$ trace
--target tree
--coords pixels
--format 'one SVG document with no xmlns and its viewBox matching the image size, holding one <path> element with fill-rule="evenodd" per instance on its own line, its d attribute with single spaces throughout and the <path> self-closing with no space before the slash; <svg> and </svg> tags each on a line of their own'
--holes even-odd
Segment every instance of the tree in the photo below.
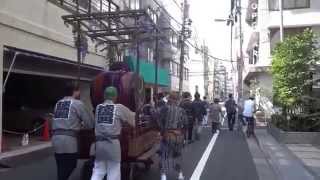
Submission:
<svg viewBox="0 0 320 180">
<path fill-rule="evenodd" d="M 310 29 L 306 29 L 303 33 L 288 37 L 283 42 L 278 44 L 274 50 L 272 56 L 272 66 L 273 84 L 274 98 L 275 104 L 279 105 L 285 108 L 291 108 L 297 106 L 300 102 L 303 96 L 311 94 L 312 84 L 312 73 L 310 69 L 311 65 L 315 65 L 319 60 L 319 54 L 316 46 L 317 42 L 316 35 Z"/>
</svg>

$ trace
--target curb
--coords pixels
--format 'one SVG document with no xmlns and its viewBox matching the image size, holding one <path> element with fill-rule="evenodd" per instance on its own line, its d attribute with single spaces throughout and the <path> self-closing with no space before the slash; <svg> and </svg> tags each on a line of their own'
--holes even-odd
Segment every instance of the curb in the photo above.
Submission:
<svg viewBox="0 0 320 180">
<path fill-rule="evenodd" d="M 320 176 L 318 175 L 309 167 L 299 158 L 286 146 L 286 144 L 281 143 L 275 139 L 279 144 L 280 146 L 286 150 L 293 159 L 299 162 L 305 169 L 308 172 L 313 176 L 314 180 L 320 180 Z M 259 147 L 263 153 L 267 156 L 267 160 L 270 165 L 275 171 L 279 177 L 283 177 L 281 171 L 276 167 L 272 165 L 274 164 L 269 153 L 265 151 L 258 138 L 255 135 L 255 138 L 257 142 Z M 274 138 L 268 131 L 267 132 L 270 136 Z M 268 128 L 267 126 L 265 129 Z"/>
<path fill-rule="evenodd" d="M 275 173 L 276 177 L 278 180 L 282 180 L 283 178 L 283 176 L 281 172 L 277 167 L 273 165 L 274 163 L 272 159 L 271 158 L 270 154 L 265 151 L 259 140 L 256 135 L 257 134 L 254 134 L 254 138 L 257 143 L 257 144 L 259 148 L 265 156 L 266 162 L 267 160 L 268 165 L 273 171 Z M 259 128 L 262 129 L 267 129 L 265 128 Z"/>
</svg>

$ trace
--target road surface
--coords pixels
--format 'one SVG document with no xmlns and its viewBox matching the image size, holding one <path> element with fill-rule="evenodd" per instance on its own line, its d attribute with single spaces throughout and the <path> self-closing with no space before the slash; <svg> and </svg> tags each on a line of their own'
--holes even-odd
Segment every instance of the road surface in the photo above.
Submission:
<svg viewBox="0 0 320 180">
<path fill-rule="evenodd" d="M 205 128 L 202 133 L 201 140 L 188 145 L 184 150 L 183 167 L 186 179 L 197 180 L 199 179 L 204 180 L 259 180 L 257 172 L 244 135 L 237 131 L 229 131 L 226 129 L 222 129 L 217 137 L 214 137 L 210 132 L 210 128 Z M 56 171 L 55 162 L 51 152 L 47 152 L 45 153 L 35 153 L 31 156 L 25 157 L 16 161 L 14 165 L 15 167 L 8 170 L 0 169 L 0 179 L 7 180 L 56 180 Z M 158 168 L 158 163 L 155 163 L 149 172 L 139 172 L 135 179 L 139 180 L 155 180 L 160 179 L 160 176 Z M 72 175 L 71 180 L 80 180 L 80 169 L 83 163 L 79 161 L 77 170 Z M 168 176 L 168 180 L 174 180 L 176 176 L 173 172 Z"/>
</svg>

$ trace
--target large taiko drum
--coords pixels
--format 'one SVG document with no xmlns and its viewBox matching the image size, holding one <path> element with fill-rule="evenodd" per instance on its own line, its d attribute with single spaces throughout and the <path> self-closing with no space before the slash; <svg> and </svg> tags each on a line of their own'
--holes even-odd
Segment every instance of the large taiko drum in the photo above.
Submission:
<svg viewBox="0 0 320 180">
<path fill-rule="evenodd" d="M 137 112 L 143 107 L 145 95 L 144 88 L 144 84 L 143 80 L 140 76 L 135 73 L 122 70 L 112 71 L 104 72 L 98 75 L 93 81 L 91 87 L 91 100 L 94 107 L 101 103 L 103 103 L 104 99 L 104 92 L 105 88 L 109 86 L 113 86 L 117 88 L 118 92 L 118 97 L 116 103 L 120 103 L 124 105 L 133 111 Z M 125 125 L 122 130 L 120 141 L 121 141 L 122 157 L 123 160 L 134 159 L 148 150 L 156 143 L 157 132 L 151 127 L 145 125 L 145 122 L 141 123 L 141 116 L 137 115 L 136 118 L 136 127 L 134 128 Z M 89 152 L 88 148 L 92 140 L 92 133 L 83 131 L 83 132 L 80 138 L 82 142 L 79 143 L 80 157 L 87 157 Z"/>
</svg>

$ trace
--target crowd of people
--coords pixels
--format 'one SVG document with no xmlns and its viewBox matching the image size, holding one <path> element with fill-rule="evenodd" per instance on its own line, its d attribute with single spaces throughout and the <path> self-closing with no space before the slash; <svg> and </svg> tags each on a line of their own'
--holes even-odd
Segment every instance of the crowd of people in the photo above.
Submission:
<svg viewBox="0 0 320 180">
<path fill-rule="evenodd" d="M 53 135 L 52 139 L 58 171 L 58 180 L 67 180 L 77 165 L 78 146 L 77 138 L 80 128 L 95 129 L 96 142 L 95 143 L 95 160 L 91 180 L 100 180 L 104 179 L 107 173 L 107 180 L 121 180 L 121 150 L 119 138 L 123 124 L 125 123 L 133 127 L 135 126 L 136 113 L 131 111 L 123 105 L 116 103 L 118 92 L 115 87 L 107 87 L 104 91 L 104 102 L 98 105 L 95 109 L 95 117 L 85 106 L 80 100 L 80 87 L 74 83 L 66 84 L 65 97 L 57 102 L 55 108 L 55 114 L 52 125 Z M 202 126 L 212 123 L 212 133 L 216 133 L 220 126 L 225 114 L 220 104 L 220 100 L 216 97 L 211 103 L 205 96 L 201 101 L 199 93 L 195 93 L 193 102 L 191 93 L 187 92 L 183 93 L 180 100 L 178 93 L 173 92 L 165 94 L 159 94 L 155 100 L 152 111 L 155 115 L 157 129 L 159 130 L 160 148 L 159 152 L 160 158 L 161 179 L 165 180 L 168 171 L 174 169 L 179 180 L 185 179 L 181 167 L 182 155 L 182 151 L 185 146 L 201 139 Z M 225 103 L 227 121 L 230 132 L 234 129 L 235 119 L 238 110 L 244 108 L 242 115 L 253 128 L 254 122 L 253 116 L 254 108 L 254 102 L 252 98 L 246 101 L 243 106 L 238 106 L 232 95 L 230 93 L 229 98 Z"/>
</svg>

